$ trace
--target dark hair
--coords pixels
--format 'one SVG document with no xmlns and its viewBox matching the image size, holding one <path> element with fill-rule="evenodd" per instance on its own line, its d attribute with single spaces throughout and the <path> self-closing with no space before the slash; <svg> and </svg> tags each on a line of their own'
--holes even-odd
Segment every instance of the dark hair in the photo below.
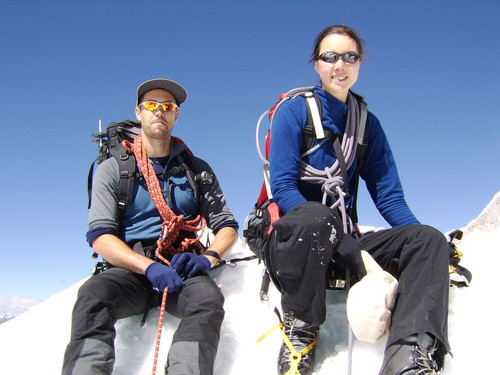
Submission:
<svg viewBox="0 0 500 375">
<path fill-rule="evenodd" d="M 357 34 L 353 29 L 347 26 L 343 25 L 332 25 L 334 26 L 329 26 L 322 30 L 315 39 L 313 51 L 311 55 L 310 62 L 313 62 L 319 59 L 319 55 L 320 45 L 324 38 L 328 36 L 333 34 L 337 34 L 344 35 L 349 37 L 356 43 L 359 55 L 363 58 L 363 44 L 364 42 Z"/>
</svg>

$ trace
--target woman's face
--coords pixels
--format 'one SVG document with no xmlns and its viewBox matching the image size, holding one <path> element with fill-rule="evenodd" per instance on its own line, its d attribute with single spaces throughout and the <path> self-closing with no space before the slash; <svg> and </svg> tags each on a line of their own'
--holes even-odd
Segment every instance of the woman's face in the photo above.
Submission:
<svg viewBox="0 0 500 375">
<path fill-rule="evenodd" d="M 334 63 L 330 63 L 319 60 L 315 60 L 315 68 L 320 78 L 323 89 L 341 101 L 346 102 L 349 89 L 354 85 L 357 80 L 361 63 L 361 59 L 354 63 L 347 63 L 341 58 Z M 348 36 L 340 34 L 330 34 L 322 40 L 320 44 L 319 55 L 327 51 L 331 51 L 341 55 L 347 52 L 354 52 L 359 53 L 356 42 Z"/>
</svg>

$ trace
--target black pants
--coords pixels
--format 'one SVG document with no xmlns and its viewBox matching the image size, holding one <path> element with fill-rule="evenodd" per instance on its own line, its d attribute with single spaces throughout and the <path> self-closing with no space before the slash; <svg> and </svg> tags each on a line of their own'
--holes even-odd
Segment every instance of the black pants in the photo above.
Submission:
<svg viewBox="0 0 500 375">
<path fill-rule="evenodd" d="M 399 282 L 398 294 L 392 316 L 392 326 L 387 342 L 388 346 L 400 339 L 415 333 L 429 332 L 436 337 L 449 349 L 447 338 L 448 297 L 449 293 L 449 247 L 443 234 L 431 227 L 423 225 L 412 225 L 365 234 L 358 241 L 343 233 L 341 223 L 335 211 L 317 202 L 306 202 L 296 207 L 273 224 L 274 229 L 268 241 L 267 265 L 273 279 L 281 290 L 281 301 L 283 310 L 306 322 L 320 326 L 326 319 L 325 299 L 328 267 L 332 259 L 350 270 L 352 274 L 362 276 L 364 270 L 359 270 L 359 250 L 367 250 L 381 266 L 385 270 L 397 278 Z"/>
<path fill-rule="evenodd" d="M 154 292 L 146 277 L 120 268 L 112 268 L 87 280 L 79 290 L 72 317 L 71 339 L 66 349 L 62 374 L 112 374 L 114 359 L 115 324 L 118 319 L 143 313 L 147 307 L 159 306 L 161 302 L 161 294 Z M 165 373 L 180 374 L 212 374 L 220 335 L 220 329 L 224 316 L 223 304 L 224 298 L 220 290 L 211 278 L 205 275 L 187 279 L 185 287 L 178 293 L 169 293 L 167 301 L 167 312 L 182 319 L 175 333 L 169 351 Z"/>
</svg>

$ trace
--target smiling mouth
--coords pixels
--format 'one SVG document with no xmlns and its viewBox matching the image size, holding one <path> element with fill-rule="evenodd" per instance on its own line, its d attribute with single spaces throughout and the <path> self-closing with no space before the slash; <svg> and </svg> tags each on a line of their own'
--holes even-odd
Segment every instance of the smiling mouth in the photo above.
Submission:
<svg viewBox="0 0 500 375">
<path fill-rule="evenodd" d="M 332 76 L 332 79 L 336 81 L 340 81 L 341 82 L 346 80 L 347 78 L 347 76 Z"/>
</svg>

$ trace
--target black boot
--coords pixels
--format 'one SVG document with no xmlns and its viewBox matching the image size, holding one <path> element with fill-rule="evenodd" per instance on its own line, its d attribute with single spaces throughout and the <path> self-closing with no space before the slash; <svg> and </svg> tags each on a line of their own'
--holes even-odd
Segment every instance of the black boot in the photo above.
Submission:
<svg viewBox="0 0 500 375">
<path fill-rule="evenodd" d="M 445 353 L 442 347 L 440 347 L 438 340 L 428 334 L 423 333 L 413 335 L 398 341 L 385 349 L 384 361 L 379 375 L 433 375 L 440 374 L 444 364 L 444 357 Z"/>
<path fill-rule="evenodd" d="M 280 350 L 278 361 L 278 374 L 283 375 L 308 375 L 312 373 L 314 368 L 315 347 L 319 334 L 319 327 L 304 322 L 286 313 L 285 312 L 283 323 L 283 331 L 293 347 L 292 352 L 286 342 L 283 343 Z"/>
</svg>

